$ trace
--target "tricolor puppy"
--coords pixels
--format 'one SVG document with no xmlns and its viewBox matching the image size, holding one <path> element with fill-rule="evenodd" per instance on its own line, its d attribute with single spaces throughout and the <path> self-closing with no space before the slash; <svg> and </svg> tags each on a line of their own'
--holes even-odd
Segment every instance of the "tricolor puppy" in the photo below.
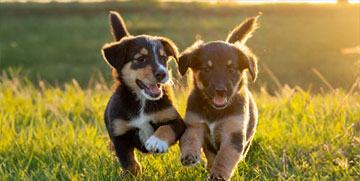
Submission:
<svg viewBox="0 0 360 181">
<path fill-rule="evenodd" d="M 112 67 L 115 84 L 115 90 L 109 101 L 104 114 L 106 126 L 112 142 L 114 146 L 115 152 L 124 170 L 135 174 L 142 170 L 136 159 L 134 153 L 135 148 L 143 152 L 151 152 L 162 153 L 167 151 L 169 146 L 173 144 L 179 139 L 185 128 L 185 124 L 172 104 L 168 94 L 170 90 L 166 84 L 169 79 L 169 74 L 167 70 L 167 61 L 172 57 L 176 59 L 178 53 L 177 48 L 171 40 L 165 38 L 145 35 L 135 36 L 130 36 L 122 19 L 118 13 L 114 12 L 110 12 L 110 20 L 112 32 L 116 42 L 104 45 L 102 52 L 104 58 L 108 64 Z"/>
<path fill-rule="evenodd" d="M 207 43 L 200 41 L 195 43 L 181 54 L 179 58 L 179 71 L 183 76 L 189 67 L 193 72 L 194 87 L 188 99 L 187 108 L 185 118 L 186 129 L 180 140 L 181 156 L 182 165 L 189 166 L 199 161 L 202 147 L 207 159 L 207 168 L 210 173 L 210 180 L 226 180 L 230 179 L 236 167 L 237 163 L 245 157 L 248 151 L 256 130 L 258 112 L 252 96 L 247 87 L 246 69 L 250 74 L 254 82 L 257 75 L 257 59 L 245 45 L 245 43 L 257 26 L 257 16 L 246 20 L 232 31 L 228 36 L 227 41 L 215 41 Z"/>
</svg>

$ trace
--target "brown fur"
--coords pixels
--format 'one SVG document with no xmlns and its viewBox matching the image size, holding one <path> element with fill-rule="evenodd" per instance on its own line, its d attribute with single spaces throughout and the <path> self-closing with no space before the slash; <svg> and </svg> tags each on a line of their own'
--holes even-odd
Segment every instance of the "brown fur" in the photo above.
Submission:
<svg viewBox="0 0 360 181">
<path fill-rule="evenodd" d="M 219 150 L 215 159 L 212 168 L 210 175 L 211 178 L 215 178 L 219 177 L 227 180 L 231 177 L 235 169 L 234 168 L 241 159 L 241 153 L 240 153 L 228 143 L 227 144 L 228 140 L 223 140 L 226 142 L 222 144 L 225 145 Z"/>
<path fill-rule="evenodd" d="M 159 52 L 162 57 L 165 53 L 166 52 L 162 49 L 160 49 Z"/>
<path fill-rule="evenodd" d="M 216 149 L 215 151 L 213 147 L 212 149 L 212 145 L 210 145 L 209 141 L 205 141 L 203 146 L 202 148 L 206 157 L 206 169 L 209 173 L 211 171 L 214 161 L 216 157 Z M 206 133 L 206 137 L 208 137 L 211 135 L 207 134 Z"/>
<path fill-rule="evenodd" d="M 146 67 L 142 69 L 138 69 L 134 70 L 130 68 L 131 64 L 132 63 L 128 63 L 126 64 L 125 64 L 122 70 L 123 78 L 127 85 L 132 88 L 133 92 L 134 91 L 141 89 L 136 85 L 136 81 L 134 80 L 138 79 L 142 80 L 146 83 L 156 82 L 154 80 L 152 68 L 150 66 L 146 66 Z"/>
<path fill-rule="evenodd" d="M 114 82 L 113 87 L 115 91 L 121 84 L 119 80 L 119 75 L 116 69 L 114 68 L 112 68 L 112 74 Z"/>
<path fill-rule="evenodd" d="M 152 115 L 152 116 L 156 122 L 166 122 L 170 120 L 174 119 L 178 117 L 178 114 L 175 108 L 171 107 L 166 109 L 165 109 L 157 112 L 153 114 Z"/>
<path fill-rule="evenodd" d="M 182 154 L 181 161 L 184 166 L 189 166 L 199 161 L 202 147 L 207 159 L 206 167 L 210 174 L 210 180 L 229 180 L 236 168 L 237 163 L 245 157 L 255 133 L 257 122 L 257 110 L 256 105 L 247 87 L 247 81 L 246 72 L 249 72 L 253 81 L 255 81 L 257 76 L 257 58 L 245 44 L 257 26 L 256 21 L 259 17 L 254 17 L 244 21 L 243 23 L 233 29 L 226 41 L 213 41 L 205 44 L 204 42 L 198 41 L 184 51 L 179 58 L 179 73 L 184 76 L 188 68 L 193 71 L 194 87 L 191 92 L 188 99 L 185 121 L 187 128 L 180 140 L 180 145 Z"/>
<path fill-rule="evenodd" d="M 195 81 L 199 89 L 204 89 L 203 83 L 201 82 L 199 76 L 199 72 L 195 71 L 194 70 L 194 75 Z"/>
<path fill-rule="evenodd" d="M 141 54 L 146 55 L 148 54 L 148 50 L 146 48 L 142 48 L 140 51 Z"/>
<path fill-rule="evenodd" d="M 135 149 L 145 153 L 165 153 L 171 145 L 179 139 L 185 128 L 185 126 L 182 119 L 175 109 L 168 95 L 171 91 L 171 87 L 166 85 L 170 76 L 167 69 L 167 63 L 172 56 L 177 61 L 178 51 L 176 45 L 170 40 L 166 38 L 146 35 L 132 36 L 127 30 L 124 22 L 119 14 L 115 12 L 110 12 L 110 20 L 111 28 L 115 41 L 104 45 L 101 51 L 104 59 L 113 69 L 114 86 L 115 90 L 108 103 L 104 115 L 104 121 L 116 155 L 124 171 L 136 175 L 141 172 L 141 168 L 134 154 Z"/>
<path fill-rule="evenodd" d="M 202 119 L 196 114 L 190 113 L 192 112 L 187 112 L 185 116 L 185 117 L 187 128 L 182 136 L 180 140 L 180 144 L 181 152 L 184 155 L 188 155 L 186 156 L 191 158 L 182 158 L 182 162 L 185 159 L 189 160 L 193 164 L 199 161 L 201 152 L 201 148 L 204 140 L 204 134 L 206 129 L 206 125 L 205 124 L 200 122 Z"/>
<path fill-rule="evenodd" d="M 153 117 L 154 123 L 165 123 L 170 120 L 176 119 L 179 116 L 176 109 L 172 107 L 170 107 L 168 108 L 154 113 L 149 115 L 149 116 Z M 119 119 L 115 119 L 113 122 L 113 134 L 116 136 L 125 134 L 128 131 L 134 128 L 134 127 L 129 126 L 130 122 Z M 176 141 L 172 139 L 177 139 L 174 137 L 170 137 L 166 139 L 170 142 Z M 161 127 L 166 127 L 167 125 L 163 126 L 161 126 L 157 131 L 162 130 Z M 168 135 L 169 133 L 165 133 L 163 134 Z M 169 131 L 172 131 L 171 128 Z M 175 133 L 171 132 L 173 134 Z M 156 131 L 155 133 L 156 136 Z M 157 133 L 160 134 L 162 133 Z"/>
<path fill-rule="evenodd" d="M 125 134 L 125 133 L 131 129 L 132 128 L 128 126 L 128 122 L 120 119 L 115 119 L 113 122 L 113 134 L 116 136 Z"/>
<path fill-rule="evenodd" d="M 127 157 L 129 157 L 131 161 L 128 164 L 124 170 L 125 170 L 125 173 L 134 175 L 135 176 L 136 176 L 142 173 L 142 169 L 140 164 L 135 156 L 134 152 L 130 152 L 129 156 Z"/>
<path fill-rule="evenodd" d="M 219 121 L 215 123 L 214 131 L 211 135 L 210 130 L 205 123 L 198 122 L 202 119 L 195 119 L 200 117 L 192 113 L 191 116 L 187 116 L 185 120 L 188 127 L 182 137 L 181 142 L 182 154 L 190 156 L 193 158 L 192 162 L 197 162 L 196 158 L 198 158 L 201 153 L 200 148 L 202 147 L 204 152 L 207 159 L 207 163 L 206 167 L 209 172 L 211 169 L 211 174 L 217 176 L 221 176 L 227 179 L 230 178 L 233 172 L 233 169 L 237 163 L 241 160 L 241 153 L 236 148 L 236 147 L 232 141 L 232 134 L 239 132 L 244 131 L 246 125 L 242 120 L 246 121 L 243 115 L 231 116 L 225 119 Z M 220 147 L 219 151 L 215 151 L 213 147 L 219 147 Z M 204 137 L 208 139 L 203 140 Z M 219 145 L 215 144 L 218 143 Z"/>
<path fill-rule="evenodd" d="M 169 125 L 165 125 L 160 127 L 155 131 L 154 136 L 155 136 L 160 139 L 165 141 L 170 145 L 174 144 L 174 143 L 176 140 L 176 136 L 172 130 L 171 126 Z"/>
<path fill-rule="evenodd" d="M 180 144 L 182 154 L 192 158 L 187 161 L 196 163 L 198 158 L 200 157 L 201 152 L 200 148 L 202 147 L 207 160 L 206 169 L 211 173 L 212 177 L 220 176 L 225 179 L 229 179 L 233 174 L 236 164 L 243 158 L 241 150 L 245 147 L 245 140 L 238 141 L 238 137 L 245 136 L 237 134 L 246 133 L 246 129 L 249 121 L 248 106 L 241 107 L 238 109 L 244 109 L 244 114 L 234 115 L 230 115 L 224 118 L 210 124 L 214 124 L 212 134 L 210 128 L 202 116 L 189 110 L 188 111 L 185 116 L 185 124 L 188 126 L 180 140 Z M 243 95 L 245 103 L 248 102 L 247 95 L 247 91 L 243 90 L 237 94 Z M 235 139 L 234 135 L 238 135 Z"/>
</svg>

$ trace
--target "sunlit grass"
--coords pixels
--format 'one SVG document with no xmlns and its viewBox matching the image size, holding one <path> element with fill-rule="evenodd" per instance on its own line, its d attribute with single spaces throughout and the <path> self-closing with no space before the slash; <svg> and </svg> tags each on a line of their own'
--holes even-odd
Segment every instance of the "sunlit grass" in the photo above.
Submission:
<svg viewBox="0 0 360 181">
<path fill-rule="evenodd" d="M 0 180 L 13 179 L 17 180 L 82 179 L 133 179 L 122 174 L 117 160 L 109 150 L 107 133 L 103 121 L 103 112 L 108 99 L 111 94 L 111 89 L 100 81 L 96 81 L 86 89 L 80 88 L 75 80 L 71 83 L 65 84 L 62 88 L 52 87 L 43 83 L 35 85 L 28 81 L 21 74 L 14 72 L 10 74 L 3 73 L 0 77 Z M 255 98 L 260 112 L 258 128 L 255 139 L 245 162 L 240 163 L 235 174 L 235 179 L 240 180 L 273 178 L 286 179 L 302 179 L 306 178 L 321 179 L 342 179 L 346 180 L 360 178 L 360 96 L 357 92 L 344 101 L 345 93 L 339 90 L 334 93 L 312 95 L 306 92 L 297 92 L 293 94 L 286 94 L 276 97 L 270 96 L 265 93 L 256 93 Z M 208 175 L 204 168 L 204 162 L 192 168 L 183 168 L 179 162 L 180 154 L 178 146 L 173 146 L 168 153 L 160 155 L 136 153 L 145 171 L 137 178 L 156 180 L 164 180 L 173 179 L 177 180 L 202 179 Z M 175 93 L 180 109 L 183 115 L 186 98 L 182 96 L 186 89 Z M 340 112 L 335 113 L 340 106 Z"/>
</svg>

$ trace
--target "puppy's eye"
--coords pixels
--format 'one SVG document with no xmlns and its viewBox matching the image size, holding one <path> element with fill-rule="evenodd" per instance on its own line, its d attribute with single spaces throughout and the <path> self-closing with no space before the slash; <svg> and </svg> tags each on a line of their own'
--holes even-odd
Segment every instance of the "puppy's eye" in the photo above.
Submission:
<svg viewBox="0 0 360 181">
<path fill-rule="evenodd" d="M 229 67 L 229 72 L 231 73 L 235 73 L 237 70 L 236 69 L 231 67 L 230 69 Z"/>
<path fill-rule="evenodd" d="M 145 58 L 144 57 L 140 57 L 136 60 L 139 62 L 145 62 Z"/>
<path fill-rule="evenodd" d="M 164 55 L 162 58 L 161 56 L 161 61 L 164 62 L 168 61 L 167 60 L 167 59 Z"/>
</svg>

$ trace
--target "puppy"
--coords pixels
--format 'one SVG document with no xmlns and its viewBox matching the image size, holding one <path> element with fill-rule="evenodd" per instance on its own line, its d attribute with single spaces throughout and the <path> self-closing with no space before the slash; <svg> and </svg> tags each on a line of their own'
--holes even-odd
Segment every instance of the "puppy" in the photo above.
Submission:
<svg viewBox="0 0 360 181">
<path fill-rule="evenodd" d="M 186 129 L 180 140 L 181 155 L 181 161 L 183 165 L 188 166 L 199 162 L 202 147 L 207 159 L 207 170 L 210 171 L 210 180 L 226 180 L 230 179 L 239 161 L 245 158 L 255 133 L 258 115 L 257 108 L 252 96 L 247 87 L 246 69 L 249 72 L 254 82 L 257 75 L 257 59 L 245 45 L 245 43 L 257 26 L 257 16 L 246 20 L 232 31 L 228 36 L 227 41 L 215 41 L 207 43 L 200 41 L 195 43 L 181 54 L 179 58 L 179 71 L 183 76 L 189 67 L 193 72 L 194 86 L 188 99 L 185 119 Z"/>
<path fill-rule="evenodd" d="M 169 94 L 171 90 L 166 84 L 169 79 L 169 74 L 167 70 L 167 61 L 172 57 L 177 59 L 178 53 L 177 48 L 171 40 L 165 38 L 145 35 L 133 36 L 129 35 L 124 22 L 118 13 L 114 12 L 110 12 L 110 21 L 113 37 L 117 41 L 103 46 L 102 53 L 105 60 L 112 68 L 115 84 L 115 90 L 107 105 L 104 116 L 106 127 L 114 147 L 115 152 L 123 169 L 135 175 L 141 171 L 141 168 L 135 157 L 134 152 L 135 148 L 145 153 L 150 152 L 163 153 L 167 151 L 169 146 L 175 143 L 180 137 L 185 129 L 185 125 L 182 119 L 172 104 Z"/>
</svg>

